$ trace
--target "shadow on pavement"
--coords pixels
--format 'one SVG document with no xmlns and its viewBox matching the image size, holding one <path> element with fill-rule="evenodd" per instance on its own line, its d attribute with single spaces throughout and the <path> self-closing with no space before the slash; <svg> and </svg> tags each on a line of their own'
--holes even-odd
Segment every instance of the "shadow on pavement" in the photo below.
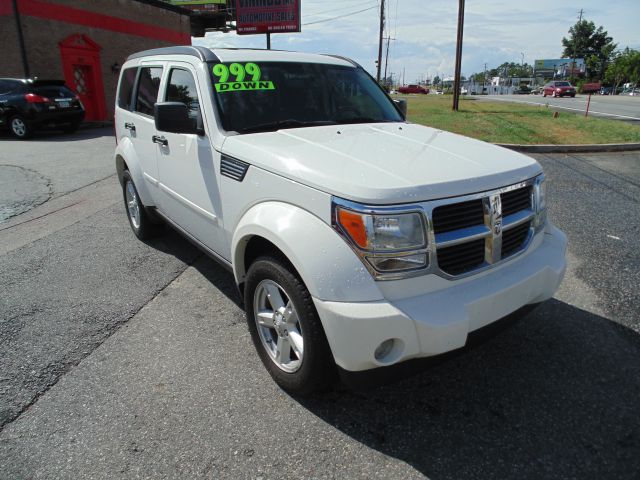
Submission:
<svg viewBox="0 0 640 480">
<path fill-rule="evenodd" d="M 640 337 L 634 332 L 607 319 L 553 299 L 543 304 L 516 324 L 473 348 L 464 350 L 432 364 L 406 380 L 360 392 L 340 388 L 312 399 L 296 399 L 310 412 L 365 446 L 405 462 L 432 479 L 497 478 L 503 479 L 540 478 L 637 478 L 640 471 Z M 232 274 L 211 259 L 194 263 L 205 277 L 237 305 L 241 305 Z M 154 247 L 193 262 L 193 252 L 179 235 L 171 231 L 164 237 L 151 243 Z"/>
<path fill-rule="evenodd" d="M 221 292 L 240 308 L 243 309 L 242 300 L 235 284 L 233 273 L 227 270 L 214 260 L 210 258 L 173 229 L 167 226 L 165 232 L 159 237 L 151 240 L 145 241 L 148 245 L 163 252 L 174 256 L 181 261 L 194 267 L 212 284 Z"/>
<path fill-rule="evenodd" d="M 610 321 L 557 300 L 549 300 L 514 326 L 485 343 L 404 381 L 367 392 L 333 392 L 316 399 L 300 401 L 308 410 L 364 445 L 406 462 L 432 479 L 493 478 L 637 478 L 640 471 L 640 340 L 636 333 Z"/>
</svg>

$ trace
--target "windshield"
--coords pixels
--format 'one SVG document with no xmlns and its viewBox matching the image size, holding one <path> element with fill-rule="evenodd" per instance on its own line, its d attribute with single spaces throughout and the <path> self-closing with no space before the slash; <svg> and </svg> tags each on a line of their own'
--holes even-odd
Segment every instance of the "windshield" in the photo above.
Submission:
<svg viewBox="0 0 640 480">
<path fill-rule="evenodd" d="M 371 77 L 359 68 L 325 64 L 282 62 L 262 62 L 258 64 L 251 63 L 209 64 L 214 91 L 224 130 L 246 133 L 319 125 L 330 125 L 351 123 L 402 122 L 403 118 L 393 104 Z"/>
<path fill-rule="evenodd" d="M 555 85 L 559 87 L 566 87 L 571 86 L 569 82 L 556 82 L 556 84 Z"/>
</svg>

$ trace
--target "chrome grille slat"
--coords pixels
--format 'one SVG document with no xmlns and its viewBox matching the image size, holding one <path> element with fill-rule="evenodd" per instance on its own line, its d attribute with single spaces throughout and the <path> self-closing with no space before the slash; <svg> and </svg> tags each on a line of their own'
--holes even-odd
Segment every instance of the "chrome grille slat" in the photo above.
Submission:
<svg viewBox="0 0 640 480">
<path fill-rule="evenodd" d="M 432 209 L 431 216 L 435 242 L 435 250 L 434 254 L 439 270 L 448 275 L 454 277 L 471 272 L 495 263 L 524 249 L 528 243 L 534 212 L 532 202 L 533 181 L 529 181 L 500 190 L 483 194 L 472 200 L 462 199 L 458 202 L 453 199 L 448 200 L 446 204 L 436 206 Z"/>
</svg>

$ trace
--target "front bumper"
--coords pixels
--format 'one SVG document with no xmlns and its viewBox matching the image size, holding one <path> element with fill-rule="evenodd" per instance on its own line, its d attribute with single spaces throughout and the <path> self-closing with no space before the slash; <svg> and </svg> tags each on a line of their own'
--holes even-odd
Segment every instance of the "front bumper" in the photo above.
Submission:
<svg viewBox="0 0 640 480">
<path fill-rule="evenodd" d="M 394 364 L 410 359 L 441 354 L 464 346 L 469 333 L 498 320 L 526 305 L 538 303 L 552 297 L 563 279 L 566 267 L 566 236 L 558 229 L 549 224 L 538 242 L 525 253 L 484 275 L 458 282 L 452 281 L 450 287 L 400 300 L 353 303 L 314 300 L 337 365 L 346 371 L 360 371 Z M 394 339 L 392 351 L 377 360 L 374 352 L 381 343 L 390 339 Z M 419 282 L 421 277 L 412 280 Z"/>
</svg>

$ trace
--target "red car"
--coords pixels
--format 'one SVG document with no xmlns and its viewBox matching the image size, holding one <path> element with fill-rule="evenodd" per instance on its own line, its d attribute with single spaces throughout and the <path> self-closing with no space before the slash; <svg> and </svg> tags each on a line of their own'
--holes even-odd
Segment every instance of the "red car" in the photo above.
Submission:
<svg viewBox="0 0 640 480">
<path fill-rule="evenodd" d="M 419 85 L 406 85 L 408 86 L 403 86 L 398 88 L 398 92 L 404 94 L 410 94 L 414 93 L 419 94 L 427 94 L 429 93 L 429 89 Z"/>
<path fill-rule="evenodd" d="M 544 86 L 543 93 L 543 97 L 550 95 L 553 97 L 571 96 L 572 98 L 576 96 L 576 89 L 567 81 L 552 81 Z"/>
</svg>

